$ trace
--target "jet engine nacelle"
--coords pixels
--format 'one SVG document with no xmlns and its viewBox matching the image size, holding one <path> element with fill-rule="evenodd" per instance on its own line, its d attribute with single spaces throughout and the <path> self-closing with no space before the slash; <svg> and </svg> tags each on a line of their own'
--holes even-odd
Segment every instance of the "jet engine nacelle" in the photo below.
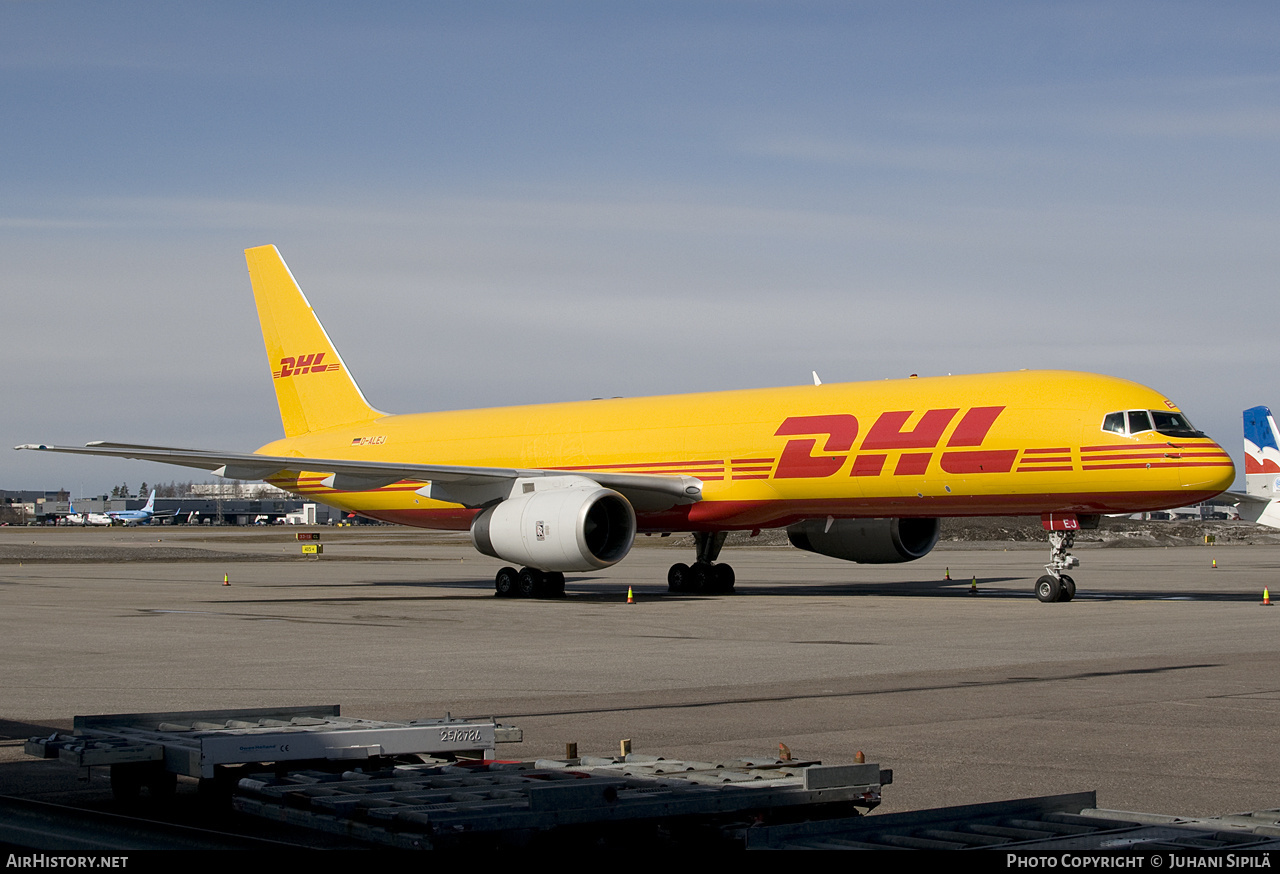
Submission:
<svg viewBox="0 0 1280 874">
<path fill-rule="evenodd" d="M 475 548 L 486 555 L 545 571 L 590 571 L 612 566 L 627 555 L 636 536 L 636 517 L 632 507 L 625 497 L 584 477 L 526 477 L 516 481 L 511 497 L 485 509 L 472 521 L 471 534 Z"/>
<path fill-rule="evenodd" d="M 935 518 L 875 518 L 871 519 L 842 519 L 834 520 L 812 519 L 790 526 L 787 530 L 791 544 L 800 549 L 844 560 L 862 563 L 899 563 L 918 559 L 929 553 L 936 544 L 939 537 L 940 521 Z"/>
</svg>

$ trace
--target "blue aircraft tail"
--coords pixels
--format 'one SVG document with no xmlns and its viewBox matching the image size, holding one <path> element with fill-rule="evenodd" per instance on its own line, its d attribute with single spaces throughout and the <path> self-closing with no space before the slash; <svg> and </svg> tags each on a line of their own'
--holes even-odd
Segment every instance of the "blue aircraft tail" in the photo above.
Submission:
<svg viewBox="0 0 1280 874">
<path fill-rule="evenodd" d="M 1280 432 L 1269 408 L 1265 406 L 1256 406 L 1244 411 L 1243 416 L 1246 483 L 1246 494 L 1272 499 L 1280 495 Z"/>
</svg>

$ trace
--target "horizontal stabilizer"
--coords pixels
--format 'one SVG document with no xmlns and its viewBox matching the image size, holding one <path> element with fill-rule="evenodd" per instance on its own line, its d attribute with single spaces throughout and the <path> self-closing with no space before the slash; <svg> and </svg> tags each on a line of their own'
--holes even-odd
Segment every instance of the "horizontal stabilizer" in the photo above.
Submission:
<svg viewBox="0 0 1280 874">
<path fill-rule="evenodd" d="M 1237 500 L 1236 506 L 1241 519 L 1258 524 L 1273 528 L 1280 528 L 1280 500 L 1262 498 L 1257 496 L 1238 493 L 1225 493 L 1222 497 Z"/>
</svg>

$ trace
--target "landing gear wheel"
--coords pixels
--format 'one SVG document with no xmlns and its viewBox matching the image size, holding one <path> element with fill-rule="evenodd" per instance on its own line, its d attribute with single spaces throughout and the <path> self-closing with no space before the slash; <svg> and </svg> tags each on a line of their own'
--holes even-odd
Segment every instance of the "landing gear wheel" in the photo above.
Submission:
<svg viewBox="0 0 1280 874">
<path fill-rule="evenodd" d="M 543 596 L 549 598 L 563 598 L 565 595 L 565 575 L 561 572 L 552 572 L 544 574 L 544 589 Z"/>
<path fill-rule="evenodd" d="M 723 593 L 731 593 L 734 589 L 736 578 L 735 572 L 731 566 L 726 564 L 718 564 L 713 566 L 713 571 L 712 578 L 715 591 Z"/>
<path fill-rule="evenodd" d="M 1038 599 L 1042 602 L 1055 602 L 1060 600 L 1062 592 L 1062 586 L 1057 577 L 1047 574 L 1040 577 L 1036 583 L 1035 592 Z"/>
<path fill-rule="evenodd" d="M 519 572 L 517 586 L 520 597 L 541 597 L 544 587 L 544 575 L 538 569 L 526 567 Z"/>
<path fill-rule="evenodd" d="M 497 572 L 495 579 L 495 595 L 498 597 L 513 597 L 517 595 L 518 573 L 514 568 L 508 567 L 504 567 Z"/>
<path fill-rule="evenodd" d="M 706 562 L 696 562 L 690 569 L 688 589 L 695 592 L 709 592 L 713 590 L 712 582 L 713 578 L 713 566 Z"/>
<path fill-rule="evenodd" d="M 691 568 L 687 565 L 682 563 L 678 563 L 671 566 L 668 572 L 668 584 L 670 592 L 684 592 L 689 586 Z"/>
<path fill-rule="evenodd" d="M 1076 586 L 1073 579 L 1069 576 L 1065 574 L 1061 576 L 1061 592 L 1059 600 L 1063 602 L 1069 602 L 1075 597 L 1076 591 Z"/>
</svg>

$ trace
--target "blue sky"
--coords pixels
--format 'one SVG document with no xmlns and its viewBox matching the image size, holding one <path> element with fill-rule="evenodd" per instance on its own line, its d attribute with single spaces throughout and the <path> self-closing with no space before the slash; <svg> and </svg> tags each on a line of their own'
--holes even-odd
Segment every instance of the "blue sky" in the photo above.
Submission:
<svg viewBox="0 0 1280 874">
<path fill-rule="evenodd" d="M 5 444 L 100 439 L 247 450 L 281 433 L 241 251 L 266 242 L 278 245 L 373 404 L 394 412 L 803 383 L 816 368 L 826 382 L 1023 368 L 1077 368 L 1128 377 L 1162 390 L 1239 458 L 1240 409 L 1275 400 L 1275 296 L 1280 232 L 1280 9 L 1269 3 L 110 3 L 0 1 L 0 293 L 5 301 L 2 394 Z M 117 483 L 188 478 L 183 469 L 5 451 L 0 486 L 102 493 Z"/>
</svg>

